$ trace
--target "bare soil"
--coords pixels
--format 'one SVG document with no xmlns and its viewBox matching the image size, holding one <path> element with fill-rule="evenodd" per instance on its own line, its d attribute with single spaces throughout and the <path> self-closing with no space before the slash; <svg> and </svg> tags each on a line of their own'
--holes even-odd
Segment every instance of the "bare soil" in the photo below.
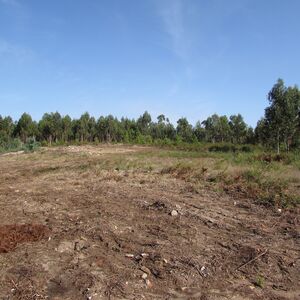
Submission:
<svg viewBox="0 0 300 300">
<path fill-rule="evenodd" d="M 44 149 L 35 153 L 0 156 L 0 299 L 208 299 L 300 299 L 300 242 L 299 209 L 281 211 L 256 205 L 249 199 L 234 198 L 209 188 L 195 189 L 192 184 L 170 174 L 165 174 L 161 171 L 166 165 L 176 163 L 176 158 L 161 158 L 156 154 L 161 150 L 136 147 L 114 146 L 85 146 Z"/>
</svg>

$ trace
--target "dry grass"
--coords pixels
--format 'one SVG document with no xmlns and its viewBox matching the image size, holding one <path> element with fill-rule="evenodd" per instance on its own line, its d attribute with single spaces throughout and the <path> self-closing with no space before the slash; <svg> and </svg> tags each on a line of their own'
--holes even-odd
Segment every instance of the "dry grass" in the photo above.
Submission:
<svg viewBox="0 0 300 300">
<path fill-rule="evenodd" d="M 175 297 L 205 299 L 290 299 L 299 292 L 299 247 L 298 243 L 299 217 L 295 208 L 285 209 L 280 213 L 274 206 L 267 207 L 255 204 L 256 198 L 250 198 L 250 186 L 268 188 L 262 184 L 268 177 L 272 183 L 283 170 L 293 170 L 291 178 L 298 176 L 297 169 L 291 165 L 285 165 L 281 162 L 272 162 L 270 166 L 260 162 L 250 163 L 244 158 L 235 159 L 228 157 L 181 151 L 171 151 L 154 148 L 119 146 L 83 146 L 72 149 L 61 147 L 41 150 L 34 153 L 10 156 L 0 156 L 0 227 L 13 228 L 8 226 L 36 223 L 49 230 L 49 239 L 32 238 L 15 243 L 12 251 L 0 254 L 0 299 L 84 299 L 91 298 L 118 299 L 171 299 Z M 258 275 L 265 279 L 263 289 L 254 286 Z M 251 259 L 263 253 L 266 249 L 270 249 L 266 255 L 248 264 Z M 175 218 L 170 215 L 173 209 L 179 213 Z M 147 270 L 147 278 L 143 280 L 143 270 Z M 7 230 L 3 241 L 10 236 Z M 236 271 L 242 264 L 247 264 L 240 270 Z M 292 187 L 288 180 L 287 189 Z"/>
</svg>

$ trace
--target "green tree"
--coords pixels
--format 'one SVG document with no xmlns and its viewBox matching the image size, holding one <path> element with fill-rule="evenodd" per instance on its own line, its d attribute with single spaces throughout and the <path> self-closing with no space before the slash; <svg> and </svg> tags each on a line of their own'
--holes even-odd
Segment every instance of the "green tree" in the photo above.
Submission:
<svg viewBox="0 0 300 300">
<path fill-rule="evenodd" d="M 209 117 L 204 121 L 201 123 L 204 125 L 206 136 L 206 140 L 213 143 L 217 142 L 221 142 L 228 141 L 230 136 L 231 130 L 229 124 L 229 122 L 227 116 L 218 116 L 217 114 L 213 114 L 213 115 Z"/>
<path fill-rule="evenodd" d="M 186 118 L 180 118 L 177 122 L 177 126 L 176 130 L 178 135 L 183 142 L 192 142 L 194 139 L 193 129 L 191 123 L 190 125 Z"/>
<path fill-rule="evenodd" d="M 245 142 L 248 144 L 255 144 L 256 139 L 255 138 L 255 133 L 252 127 L 248 127 L 247 129 Z"/>
<path fill-rule="evenodd" d="M 143 115 L 138 118 L 137 123 L 138 128 L 141 134 L 142 133 L 143 135 L 147 135 L 149 131 L 151 122 L 152 121 L 151 116 L 146 110 Z"/>
<path fill-rule="evenodd" d="M 272 88 L 268 95 L 269 105 L 265 110 L 265 124 L 268 128 L 269 140 L 276 141 L 276 146 L 278 155 L 280 152 L 280 147 L 283 142 L 288 152 L 292 140 L 299 126 L 299 108 L 300 98 L 299 91 L 297 87 L 292 87 L 286 88 L 282 79 L 278 79 L 277 83 Z"/>
<path fill-rule="evenodd" d="M 84 112 L 86 113 L 82 114 L 79 120 L 79 123 L 78 132 L 80 139 L 81 142 L 86 141 L 90 138 L 90 134 L 89 130 L 90 126 L 90 116 L 88 112 Z"/>
<path fill-rule="evenodd" d="M 39 132 L 43 139 L 47 140 L 50 145 L 51 145 L 53 141 L 57 143 L 58 141 L 62 139 L 62 119 L 61 115 L 57 112 L 53 113 L 45 113 L 42 118 L 38 124 L 38 126 Z"/>
<path fill-rule="evenodd" d="M 1 114 L 0 116 L 0 140 L 7 142 L 12 138 L 15 126 L 15 125 L 11 117 L 9 116 L 2 118 Z"/>
<path fill-rule="evenodd" d="M 33 121 L 30 115 L 26 113 L 23 113 L 18 122 L 16 126 L 15 131 L 16 136 L 20 137 L 20 138 L 22 142 L 26 142 L 29 137 L 34 137 L 36 136 L 38 132 L 37 128 L 37 124 Z"/>
<path fill-rule="evenodd" d="M 198 121 L 195 126 L 194 130 L 194 134 L 196 137 L 198 141 L 203 141 L 205 139 L 206 133 L 205 135 L 205 130 L 202 126 L 200 121 Z"/>
<path fill-rule="evenodd" d="M 61 121 L 62 127 L 62 141 L 67 142 L 69 141 L 72 135 L 72 120 L 69 115 L 67 115 L 63 117 Z"/>
<path fill-rule="evenodd" d="M 38 126 L 40 134 L 43 140 L 47 140 L 50 145 L 52 144 L 54 133 L 54 127 L 53 120 L 51 115 L 47 113 L 45 113 L 40 121 L 39 120 Z"/>
<path fill-rule="evenodd" d="M 240 144 L 245 142 L 247 133 L 247 125 L 244 121 L 243 116 L 242 118 L 241 114 L 236 114 L 238 115 L 231 115 L 229 124 L 231 129 L 232 137 L 232 142 Z"/>
<path fill-rule="evenodd" d="M 220 116 L 219 121 L 217 126 L 217 130 L 219 138 L 221 142 L 224 142 L 229 140 L 231 134 L 231 130 L 227 116 L 223 115 L 225 116 Z"/>
</svg>

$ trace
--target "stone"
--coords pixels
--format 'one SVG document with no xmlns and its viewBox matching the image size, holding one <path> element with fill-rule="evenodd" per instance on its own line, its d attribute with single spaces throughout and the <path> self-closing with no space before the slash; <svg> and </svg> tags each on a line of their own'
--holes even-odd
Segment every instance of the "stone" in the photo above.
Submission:
<svg viewBox="0 0 300 300">
<path fill-rule="evenodd" d="M 89 245 L 88 245 L 86 241 L 82 240 L 77 240 L 76 242 L 75 240 L 74 250 L 79 251 L 84 250 L 82 249 L 87 249 Z"/>
<path fill-rule="evenodd" d="M 172 210 L 171 212 L 171 216 L 176 217 L 174 216 L 178 216 L 178 212 L 176 210 Z"/>
<path fill-rule="evenodd" d="M 148 288 L 151 288 L 153 285 L 149 279 L 146 279 L 146 284 Z"/>
<path fill-rule="evenodd" d="M 66 252 L 70 253 L 74 251 L 74 243 L 70 241 L 64 241 L 62 242 L 58 245 L 58 246 L 56 250 L 60 253 L 64 253 Z"/>
<path fill-rule="evenodd" d="M 151 273 L 150 269 L 144 266 L 143 266 L 139 269 L 142 269 L 140 270 L 149 275 L 151 274 Z"/>
</svg>

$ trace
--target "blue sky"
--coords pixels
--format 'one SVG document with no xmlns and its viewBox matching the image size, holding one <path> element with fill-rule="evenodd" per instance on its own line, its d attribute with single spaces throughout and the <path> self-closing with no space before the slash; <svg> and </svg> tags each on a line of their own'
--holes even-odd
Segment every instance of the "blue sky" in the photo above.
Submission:
<svg viewBox="0 0 300 300">
<path fill-rule="evenodd" d="M 17 118 L 24 112 L 30 113 L 35 120 L 41 118 L 44 112 L 56 111 L 76 117 L 86 111 L 95 116 L 111 114 L 118 116 L 137 117 L 147 109 L 154 117 L 163 113 L 175 123 L 178 118 L 185 116 L 193 123 L 215 113 L 227 115 L 241 113 L 250 125 L 255 125 L 267 105 L 266 95 L 279 76 L 289 85 L 300 83 L 300 21 L 299 16 L 300 0 L 116 0 L 0 0 L 0 114 Z"/>
</svg>

